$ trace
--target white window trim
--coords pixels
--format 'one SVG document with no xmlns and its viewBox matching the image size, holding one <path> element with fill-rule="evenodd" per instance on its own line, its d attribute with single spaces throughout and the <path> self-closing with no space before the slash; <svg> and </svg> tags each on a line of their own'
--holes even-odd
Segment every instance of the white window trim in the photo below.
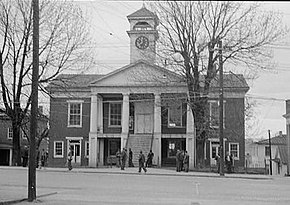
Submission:
<svg viewBox="0 0 290 205">
<path fill-rule="evenodd" d="M 219 126 L 216 126 L 211 124 L 212 108 L 212 103 L 217 103 L 219 108 L 219 100 L 208 100 L 209 104 L 209 108 L 210 106 L 209 111 L 210 123 L 210 127 L 215 128 L 219 128 Z M 224 101 L 223 104 L 223 128 L 225 128 L 225 105 L 226 101 Z"/>
<path fill-rule="evenodd" d="M 122 127 L 122 111 L 123 113 L 122 108 L 122 103 L 118 102 L 110 102 L 109 105 L 109 118 L 108 116 L 109 119 L 108 126 L 112 128 L 117 128 Z M 111 104 L 120 104 L 121 106 L 121 124 L 119 125 L 111 125 Z"/>
<path fill-rule="evenodd" d="M 62 141 L 54 141 L 54 149 L 53 150 L 54 154 L 54 158 L 63 158 L 64 156 L 64 142 Z M 61 143 L 62 145 L 62 155 L 56 155 L 56 143 Z"/>
<path fill-rule="evenodd" d="M 13 132 L 12 127 L 8 127 L 7 130 L 7 139 L 12 140 L 13 138 Z M 12 135 L 12 137 L 9 137 L 10 135 L 9 136 L 10 132 L 10 128 L 11 129 Z"/>
<path fill-rule="evenodd" d="M 170 128 L 183 128 L 184 127 L 183 122 L 183 115 L 182 111 L 183 107 L 183 103 L 181 102 L 180 101 L 181 107 L 181 111 L 180 115 L 181 125 L 179 126 L 170 126 L 170 121 L 169 123 L 170 115 L 170 110 L 173 108 L 169 106 L 168 109 L 168 121 L 167 119 L 168 123 L 167 127 Z"/>
<path fill-rule="evenodd" d="M 234 157 L 235 160 L 239 160 L 239 147 L 239 143 L 234 142 L 236 143 L 232 142 L 230 142 L 229 145 L 229 149 L 228 149 L 230 152 L 231 155 L 231 148 L 230 150 L 231 146 L 231 145 L 236 144 L 237 146 L 237 155 L 238 157 Z"/>
<path fill-rule="evenodd" d="M 74 127 L 78 128 L 82 127 L 82 106 L 84 101 L 82 100 L 69 100 L 67 101 L 68 105 L 68 109 L 67 122 L 67 127 Z M 70 105 L 73 103 L 79 103 L 80 105 L 80 125 L 70 125 Z"/>
</svg>

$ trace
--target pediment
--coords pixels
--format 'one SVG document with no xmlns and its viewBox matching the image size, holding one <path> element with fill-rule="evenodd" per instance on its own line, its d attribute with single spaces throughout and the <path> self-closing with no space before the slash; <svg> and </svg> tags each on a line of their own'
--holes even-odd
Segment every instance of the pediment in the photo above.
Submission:
<svg viewBox="0 0 290 205">
<path fill-rule="evenodd" d="M 135 63 L 128 65 L 108 74 L 96 81 L 91 83 L 91 86 L 96 87 L 102 87 L 106 86 L 110 87 L 115 86 L 129 87 L 140 86 L 166 86 L 183 85 L 182 80 L 183 81 L 182 77 L 170 71 L 158 66 L 154 65 L 148 63 L 143 61 L 140 61 Z"/>
</svg>

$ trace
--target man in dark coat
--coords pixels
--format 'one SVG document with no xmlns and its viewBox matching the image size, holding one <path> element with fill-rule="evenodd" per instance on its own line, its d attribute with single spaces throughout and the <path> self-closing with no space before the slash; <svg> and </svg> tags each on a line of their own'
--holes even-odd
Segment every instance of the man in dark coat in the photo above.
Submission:
<svg viewBox="0 0 290 205">
<path fill-rule="evenodd" d="M 143 169 L 146 174 L 147 170 L 144 166 L 145 161 L 145 157 L 143 153 L 142 154 L 142 150 L 141 150 L 138 158 L 139 164 L 139 174 L 141 171 L 143 167 Z"/>
<path fill-rule="evenodd" d="M 180 156 L 181 153 L 179 149 L 177 149 L 176 156 L 176 171 L 179 172 L 181 171 Z"/>
<path fill-rule="evenodd" d="M 127 158 L 127 153 L 125 148 L 124 147 L 121 153 L 121 170 L 124 170 Z"/>
<path fill-rule="evenodd" d="M 151 149 L 147 156 L 146 167 L 152 167 L 152 162 L 154 155 L 154 154 Z"/>
<path fill-rule="evenodd" d="M 129 167 L 134 167 L 133 160 L 133 153 L 130 147 L 129 150 Z"/>
<path fill-rule="evenodd" d="M 183 163 L 184 167 L 184 171 L 187 172 L 189 171 L 189 156 L 187 152 L 188 151 L 183 152 L 185 153 L 184 156 Z"/>
</svg>

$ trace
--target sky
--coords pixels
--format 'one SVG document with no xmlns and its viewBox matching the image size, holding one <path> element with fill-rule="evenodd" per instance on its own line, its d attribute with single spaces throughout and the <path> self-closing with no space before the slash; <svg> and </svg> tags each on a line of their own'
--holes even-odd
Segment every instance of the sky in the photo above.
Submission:
<svg viewBox="0 0 290 205">
<path fill-rule="evenodd" d="M 125 1 L 95 0 L 87 1 L 79 0 L 78 3 L 83 10 L 86 17 L 86 21 L 90 24 L 91 33 L 95 42 L 92 46 L 96 52 L 95 66 L 88 72 L 97 73 L 108 73 L 129 63 L 129 38 L 126 32 L 129 28 L 129 23 L 127 19 L 128 15 L 134 12 L 142 7 L 144 1 Z M 257 105 L 254 109 L 256 118 L 255 122 L 258 130 L 253 137 L 259 139 L 268 137 L 268 129 L 273 137 L 280 131 L 286 134 L 286 120 L 282 117 L 286 110 L 285 105 L 285 100 L 290 98 L 290 63 L 289 59 L 290 55 L 290 35 L 285 40 L 288 44 L 278 46 L 274 48 L 274 56 L 273 60 L 277 65 L 274 71 L 267 71 L 259 72 L 259 77 L 254 81 L 249 83 L 250 89 L 247 95 L 255 98 Z M 263 2 L 265 9 L 276 11 L 283 14 L 284 23 L 290 28 L 290 2 L 281 2 Z"/>
</svg>

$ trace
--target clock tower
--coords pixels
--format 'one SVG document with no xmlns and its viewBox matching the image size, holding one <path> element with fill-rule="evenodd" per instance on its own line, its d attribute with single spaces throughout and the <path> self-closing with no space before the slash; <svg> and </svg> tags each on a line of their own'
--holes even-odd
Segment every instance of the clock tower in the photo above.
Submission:
<svg viewBox="0 0 290 205">
<path fill-rule="evenodd" d="M 130 30 L 127 32 L 130 38 L 130 63 L 134 63 L 135 61 L 142 60 L 148 61 L 151 63 L 155 63 L 156 55 L 156 42 L 158 38 L 158 33 L 156 29 L 159 23 L 159 20 L 156 14 L 153 13 L 143 6 L 142 8 L 135 12 L 127 16 L 128 20 L 130 24 Z"/>
</svg>

